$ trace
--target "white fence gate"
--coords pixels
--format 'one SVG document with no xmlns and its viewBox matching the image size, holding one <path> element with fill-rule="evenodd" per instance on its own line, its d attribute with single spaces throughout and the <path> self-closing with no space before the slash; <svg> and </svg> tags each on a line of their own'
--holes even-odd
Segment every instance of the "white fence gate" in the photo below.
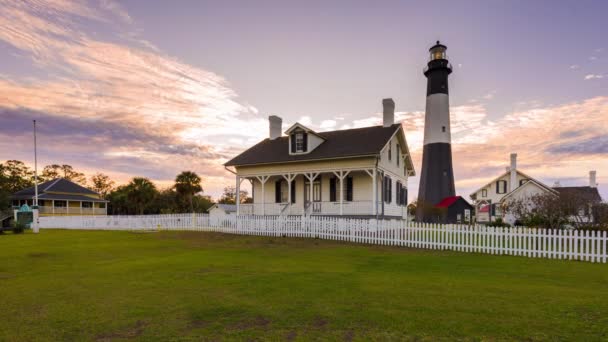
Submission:
<svg viewBox="0 0 608 342">
<path fill-rule="evenodd" d="M 402 246 L 418 248 L 505 255 L 514 255 L 530 257 L 577 260 L 607 263 L 607 231 L 589 231 L 538 229 L 518 227 L 497 227 L 411 223 L 404 220 L 355 219 L 330 217 L 262 216 L 232 216 L 219 220 L 210 219 L 207 214 L 173 214 L 168 215 L 116 216 L 72 216 L 40 217 L 40 228 L 45 229 L 53 228 L 66 229 L 103 230 L 177 230 L 212 231 L 232 234 L 316 238 L 369 244 Z"/>
</svg>

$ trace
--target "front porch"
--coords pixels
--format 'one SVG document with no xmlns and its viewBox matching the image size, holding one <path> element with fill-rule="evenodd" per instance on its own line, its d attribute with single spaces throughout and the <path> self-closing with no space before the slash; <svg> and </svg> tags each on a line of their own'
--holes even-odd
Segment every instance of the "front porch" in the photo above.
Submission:
<svg viewBox="0 0 608 342">
<path fill-rule="evenodd" d="M 253 203 L 242 203 L 237 205 L 237 215 L 274 215 L 283 216 L 287 215 L 354 216 L 374 216 L 407 218 L 406 206 L 407 186 L 399 177 L 379 168 L 353 169 L 319 170 L 312 171 L 292 172 L 281 174 L 274 173 L 239 175 L 235 176 L 238 195 L 242 183 L 245 179 L 251 183 Z M 241 202 L 237 196 L 237 203 Z"/>
<path fill-rule="evenodd" d="M 59 200 L 39 200 L 39 203 L 38 207 L 40 216 L 65 215 L 107 215 L 107 206 L 106 202 L 94 201 L 81 201 Z M 24 199 L 20 200 L 13 200 L 13 209 L 18 210 L 22 205 L 26 204 L 31 207 L 33 204 L 33 200 L 29 199 Z"/>
</svg>

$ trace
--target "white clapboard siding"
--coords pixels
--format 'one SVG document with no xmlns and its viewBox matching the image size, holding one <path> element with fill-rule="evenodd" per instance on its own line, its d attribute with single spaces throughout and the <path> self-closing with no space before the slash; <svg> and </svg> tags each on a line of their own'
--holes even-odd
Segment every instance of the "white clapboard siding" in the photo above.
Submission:
<svg viewBox="0 0 608 342">
<path fill-rule="evenodd" d="M 452 224 L 445 225 L 441 224 L 415 223 L 404 220 L 386 220 L 309 216 L 230 216 L 220 219 L 212 219 L 206 214 L 170 214 L 166 215 L 111 216 L 52 216 L 39 218 L 41 229 L 118 230 L 175 230 L 210 231 L 233 234 L 284 237 L 315 238 L 369 244 L 456 251 L 472 253 L 523 256 L 537 258 L 564 259 L 606 263 L 608 258 L 607 247 L 608 235 L 606 231 L 586 231 L 524 228 L 525 227 L 494 227 Z"/>
</svg>

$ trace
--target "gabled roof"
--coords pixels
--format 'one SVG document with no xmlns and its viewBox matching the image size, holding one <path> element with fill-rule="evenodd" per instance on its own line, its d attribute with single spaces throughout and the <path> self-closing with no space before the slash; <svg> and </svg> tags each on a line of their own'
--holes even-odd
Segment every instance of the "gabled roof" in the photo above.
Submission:
<svg viewBox="0 0 608 342">
<path fill-rule="evenodd" d="M 470 206 L 473 207 L 461 196 L 451 196 L 443 199 L 438 203 L 434 206 L 437 208 L 448 208 L 461 199 Z"/>
<path fill-rule="evenodd" d="M 490 181 L 470 194 L 471 197 L 476 194 L 483 189 L 488 186 L 500 179 L 510 174 L 510 171 L 506 171 Z M 529 180 L 533 180 L 535 181 L 542 186 L 550 189 L 549 187 L 545 185 L 541 182 L 526 174 L 517 169 L 516 172 L 520 175 L 524 177 Z"/>
<path fill-rule="evenodd" d="M 504 195 L 499 201 L 503 201 L 507 198 L 520 191 L 526 187 L 531 186 L 529 185 L 534 184 L 552 194 L 557 195 L 557 192 L 553 189 L 540 182 L 535 180 L 535 179 L 530 178 L 529 180 L 520 186 Z"/>
<path fill-rule="evenodd" d="M 435 205 L 435 207 L 442 208 L 446 208 L 450 206 L 457 201 L 460 197 L 461 196 L 451 196 L 445 198 Z"/>
<path fill-rule="evenodd" d="M 281 137 L 271 140 L 267 138 L 243 152 L 223 165 L 228 166 L 236 166 L 277 163 L 330 159 L 349 157 L 368 156 L 373 156 L 378 154 L 397 131 L 401 128 L 401 124 L 394 124 L 388 127 L 377 126 L 315 133 L 326 140 L 308 154 L 289 155 L 288 136 Z M 411 165 L 411 159 L 408 155 L 409 164 Z"/>
<path fill-rule="evenodd" d="M 589 186 L 575 186 L 571 187 L 554 187 L 553 189 L 557 191 L 561 195 L 572 195 L 580 197 L 585 199 L 590 202 L 594 203 L 598 203 L 602 201 L 602 199 L 597 188 L 593 188 Z"/>
<path fill-rule="evenodd" d="M 53 180 L 44 182 L 38 185 L 39 194 L 47 192 L 60 193 L 78 194 L 85 195 L 100 195 L 93 191 L 71 181 L 67 180 L 63 178 L 58 178 Z M 35 196 L 35 187 L 30 187 L 19 191 L 14 194 L 14 196 Z"/>
<path fill-rule="evenodd" d="M 298 128 L 308 133 L 311 133 L 323 138 L 322 135 L 321 135 L 313 130 L 297 122 L 294 124 L 284 132 L 287 135 L 291 134 L 290 133 Z"/>
</svg>

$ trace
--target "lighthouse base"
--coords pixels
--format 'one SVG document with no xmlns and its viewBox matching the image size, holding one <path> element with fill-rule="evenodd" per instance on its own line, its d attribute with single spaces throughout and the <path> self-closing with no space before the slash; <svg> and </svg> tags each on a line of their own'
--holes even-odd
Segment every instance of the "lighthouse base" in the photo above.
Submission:
<svg viewBox="0 0 608 342">
<path fill-rule="evenodd" d="M 436 219 L 434 211 L 434 206 L 445 197 L 455 196 L 455 189 L 452 162 L 451 144 L 447 143 L 432 143 L 424 145 L 423 151 L 423 158 L 417 206 L 416 220 L 424 222 L 432 222 Z"/>
</svg>

